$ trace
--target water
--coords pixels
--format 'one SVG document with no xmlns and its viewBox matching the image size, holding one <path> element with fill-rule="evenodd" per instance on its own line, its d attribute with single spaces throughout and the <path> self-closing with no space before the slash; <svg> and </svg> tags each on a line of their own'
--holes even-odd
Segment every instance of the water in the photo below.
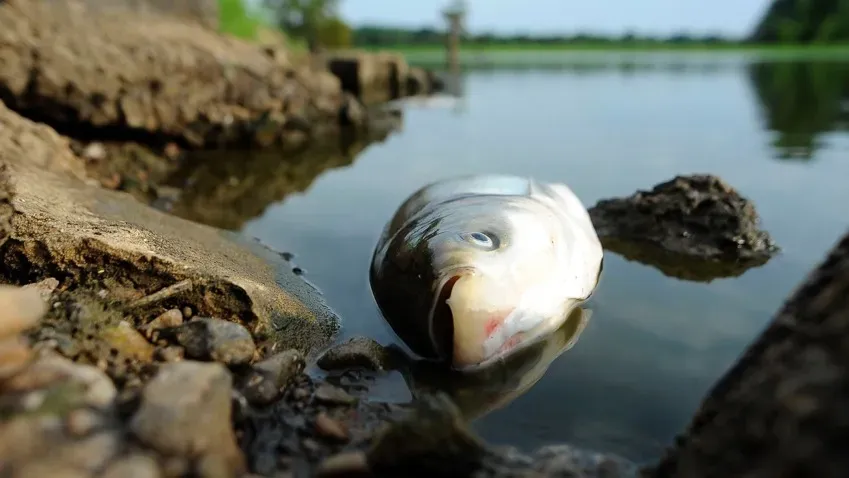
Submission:
<svg viewBox="0 0 849 478">
<path fill-rule="evenodd" d="M 671 279 L 649 265 L 627 261 L 607 251 L 603 279 L 591 305 L 592 317 L 575 347 L 558 358 L 540 381 L 525 394 L 476 421 L 474 427 L 491 442 L 515 444 L 527 449 L 557 441 L 617 452 L 636 460 L 652 459 L 685 426 L 705 392 L 759 332 L 788 295 L 844 231 L 848 222 L 838 205 L 849 204 L 849 63 L 760 58 L 728 52 L 711 56 L 633 55 L 626 60 L 595 57 L 591 69 L 567 55 L 540 68 L 499 68 L 497 64 L 465 74 L 462 100 L 456 108 L 407 108 L 403 130 L 359 153 L 353 164 L 323 172 L 309 187 L 273 204 L 241 227 L 243 231 L 277 248 L 296 252 L 298 261 L 344 319 L 344 335 L 365 334 L 389 344 L 395 337 L 379 317 L 366 276 L 372 249 L 382 226 L 405 197 L 423 184 L 447 176 L 471 173 L 512 173 L 568 183 L 588 206 L 605 197 L 629 195 L 679 174 L 704 172 L 719 175 L 755 202 L 765 227 L 784 250 L 778 258 L 741 276 L 704 283 Z"/>
</svg>

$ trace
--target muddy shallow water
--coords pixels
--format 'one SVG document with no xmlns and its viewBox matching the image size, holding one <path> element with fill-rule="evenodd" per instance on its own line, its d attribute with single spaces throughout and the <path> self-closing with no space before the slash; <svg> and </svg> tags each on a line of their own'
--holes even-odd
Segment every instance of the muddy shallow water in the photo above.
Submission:
<svg viewBox="0 0 849 478">
<path fill-rule="evenodd" d="M 666 277 L 659 270 L 607 252 L 601 284 L 589 305 L 593 315 L 574 348 L 561 355 L 537 384 L 519 398 L 475 421 L 475 427 L 487 440 L 530 448 L 558 441 L 615 452 L 636 460 L 652 459 L 688 421 L 700 398 L 763 327 L 781 303 L 847 227 L 840 204 L 849 204 L 849 90 L 849 64 L 830 61 L 770 61 L 725 54 L 688 68 L 686 58 L 632 57 L 627 63 L 597 62 L 593 68 L 577 67 L 564 55 L 562 68 L 510 69 L 493 67 L 466 73 L 462 81 L 464 96 L 453 108 L 406 107 L 403 130 L 361 152 L 353 163 L 323 172 L 305 191 L 289 195 L 243 225 L 242 231 L 280 250 L 295 251 L 296 260 L 344 319 L 343 336 L 368 335 L 385 344 L 396 340 L 375 307 L 367 281 L 369 259 L 381 227 L 407 195 L 425 183 L 446 176 L 471 173 L 512 173 L 568 183 L 588 206 L 603 198 L 627 195 L 683 173 L 710 173 L 720 176 L 755 203 L 764 225 L 783 250 L 774 260 L 739 277 L 694 283 Z M 402 381 L 387 382 L 384 393 L 405 399 Z"/>
</svg>

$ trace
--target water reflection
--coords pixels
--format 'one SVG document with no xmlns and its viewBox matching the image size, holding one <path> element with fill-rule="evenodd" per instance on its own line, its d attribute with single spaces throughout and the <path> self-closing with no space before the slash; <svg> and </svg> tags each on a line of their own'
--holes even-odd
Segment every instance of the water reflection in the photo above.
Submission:
<svg viewBox="0 0 849 478">
<path fill-rule="evenodd" d="M 542 377 L 551 364 L 561 355 L 575 345 L 591 317 L 591 310 L 576 306 L 562 326 L 553 333 L 519 351 L 500 364 L 472 373 L 461 373 L 447 369 L 432 362 L 412 359 L 399 348 L 394 345 L 390 348 L 399 358 L 401 372 L 414 397 L 439 391 L 447 393 L 453 400 L 468 420 L 479 418 L 508 404 L 531 389 Z"/>
<path fill-rule="evenodd" d="M 396 129 L 387 127 L 374 130 L 368 135 L 343 134 L 337 140 L 320 143 L 303 150 L 291 152 L 271 151 L 208 151 L 195 153 L 168 180 L 169 184 L 182 187 L 178 198 L 169 205 L 169 212 L 181 217 L 227 230 L 240 230 L 247 221 L 261 215 L 270 204 L 279 202 L 294 193 L 303 193 L 324 171 L 351 165 L 365 148 L 374 143 L 383 141 Z"/>
<path fill-rule="evenodd" d="M 823 133 L 839 130 L 849 130 L 849 108 L 845 107 L 849 99 L 849 63 L 829 61 L 784 61 L 780 62 L 754 62 L 748 68 L 749 78 L 756 93 L 766 128 L 775 133 L 773 144 L 779 159 L 810 161 L 814 158 L 816 151 L 823 147 Z"/>
</svg>

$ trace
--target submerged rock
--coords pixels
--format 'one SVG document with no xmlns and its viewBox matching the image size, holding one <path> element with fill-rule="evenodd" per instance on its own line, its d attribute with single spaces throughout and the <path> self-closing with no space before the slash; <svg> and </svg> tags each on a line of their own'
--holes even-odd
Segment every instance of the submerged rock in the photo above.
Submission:
<svg viewBox="0 0 849 478">
<path fill-rule="evenodd" d="M 601 200 L 588 211 L 605 248 L 622 254 L 627 258 L 655 265 L 669 275 L 700 280 L 738 274 L 751 267 L 764 264 L 779 250 L 768 234 L 759 228 L 760 219 L 752 203 L 719 178 L 708 175 L 679 176 L 656 186 L 651 191 L 639 191 L 630 197 Z"/>
<path fill-rule="evenodd" d="M 48 270 L 63 274 L 82 286 L 93 286 L 119 301 L 128 286 L 135 293 L 154 295 L 156 302 L 137 299 L 124 301 L 125 305 L 141 309 L 147 306 L 191 305 L 198 314 L 249 323 L 262 342 L 273 342 L 284 350 L 294 348 L 306 353 L 325 344 L 338 328 L 338 319 L 325 303 L 320 293 L 292 272 L 286 261 L 273 251 L 236 235 L 174 217 L 145 206 L 123 193 L 105 190 L 88 183 L 80 160 L 70 152 L 67 142 L 49 128 L 21 118 L 0 104 L 0 162 L 6 165 L 7 185 L 16 192 L 9 203 L 14 211 L 8 235 L 0 250 L 6 276 L 25 277 Z M 159 293 L 176 284 L 184 284 L 173 292 Z"/>
<path fill-rule="evenodd" d="M 325 370 L 340 369 L 359 367 L 374 371 L 379 371 L 390 368 L 391 357 L 388 351 L 380 344 L 374 340 L 366 337 L 352 337 L 346 341 L 330 348 L 317 361 L 317 365 Z"/>
</svg>

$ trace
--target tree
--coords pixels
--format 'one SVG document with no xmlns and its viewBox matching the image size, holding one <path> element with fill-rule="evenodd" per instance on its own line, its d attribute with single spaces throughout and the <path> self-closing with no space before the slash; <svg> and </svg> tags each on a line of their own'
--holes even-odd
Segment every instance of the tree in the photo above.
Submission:
<svg viewBox="0 0 849 478">
<path fill-rule="evenodd" d="M 339 19 L 338 12 L 339 0 L 264 0 L 264 5 L 273 17 L 278 26 L 291 37 L 306 40 L 311 50 L 315 50 L 318 46 L 320 30 L 325 23 L 332 19 Z"/>
</svg>

